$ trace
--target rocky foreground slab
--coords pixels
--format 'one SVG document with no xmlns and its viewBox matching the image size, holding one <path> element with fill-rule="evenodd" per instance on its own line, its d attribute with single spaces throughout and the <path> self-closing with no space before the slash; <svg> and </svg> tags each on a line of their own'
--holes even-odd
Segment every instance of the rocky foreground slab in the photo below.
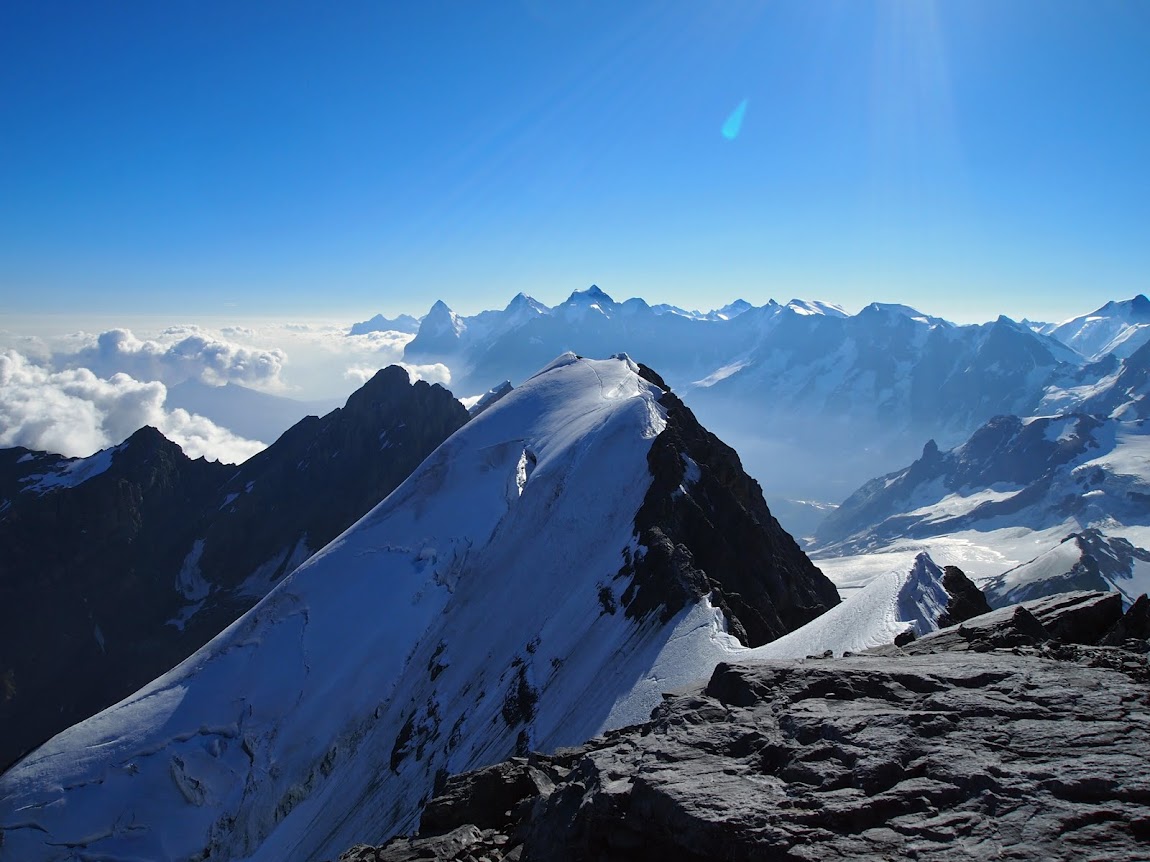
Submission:
<svg viewBox="0 0 1150 862">
<path fill-rule="evenodd" d="M 616 860 L 693 859 L 763 860 L 955 859 L 1144 860 L 1150 857 L 1150 696 L 1145 614 L 1135 608 L 1119 621 L 1119 604 L 1102 594 L 1076 594 L 994 612 L 905 645 L 842 658 L 718 666 L 704 689 L 667 696 L 650 721 L 548 756 L 534 755 L 450 778 L 425 810 L 419 835 L 376 848 L 359 845 L 343 855 L 340 862 L 429 859 Z"/>
</svg>

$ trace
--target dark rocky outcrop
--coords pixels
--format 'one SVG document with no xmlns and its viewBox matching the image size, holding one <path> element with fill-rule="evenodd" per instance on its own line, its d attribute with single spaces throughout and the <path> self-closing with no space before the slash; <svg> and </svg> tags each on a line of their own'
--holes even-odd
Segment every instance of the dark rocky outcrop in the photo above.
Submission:
<svg viewBox="0 0 1150 862">
<path fill-rule="evenodd" d="M 1117 621 L 1100 642 L 1102 645 L 1119 646 L 1126 644 L 1130 639 L 1145 640 L 1150 639 L 1150 599 L 1144 594 L 1137 598 L 1121 619 Z"/>
<path fill-rule="evenodd" d="M 1036 647 L 1051 642 L 1087 645 L 1101 644 L 1108 634 L 1124 619 L 1120 595 L 1116 593 L 1076 592 L 1048 597 L 994 610 L 954 626 L 931 632 L 911 642 L 875 648 L 872 652 L 878 654 L 923 654 L 950 651 L 986 652 L 995 649 L 1010 649 L 1018 647 Z"/>
<path fill-rule="evenodd" d="M 950 598 L 946 610 L 938 620 L 939 627 L 943 628 L 957 624 L 969 619 L 989 612 L 991 608 L 984 594 L 965 574 L 962 570 L 955 566 L 948 565 L 944 567 L 942 586 Z"/>
<path fill-rule="evenodd" d="M 811 562 L 771 514 L 757 482 L 744 472 L 737 453 L 700 425 L 692 413 L 653 371 L 640 365 L 641 376 L 665 390 L 659 402 L 667 411 L 667 426 L 650 448 L 647 461 L 654 480 L 634 523 L 644 552 L 625 562 L 619 577 L 634 573 L 633 583 L 622 596 L 627 614 L 637 617 L 658 610 L 668 620 L 686 605 L 709 593 L 726 615 L 732 631 L 746 646 L 757 646 L 792 631 L 838 603 L 837 589 Z"/>
<path fill-rule="evenodd" d="M 1053 640 L 1051 630 L 1085 638 L 1110 616 L 1115 602 L 1104 596 L 1081 594 L 987 614 L 912 642 L 905 650 L 891 647 L 858 656 L 812 661 L 719 665 L 704 689 L 666 696 L 649 723 L 618 731 L 548 757 L 536 755 L 447 780 L 419 834 L 379 848 L 360 846 L 343 855 L 342 862 L 405 862 L 416 859 L 629 860 L 684 859 L 764 860 L 953 859 L 1145 860 L 1150 843 L 1150 780 L 1146 766 L 1150 729 L 1143 717 L 1150 699 L 1147 656 L 1127 650 Z"/>
<path fill-rule="evenodd" d="M 276 443 L 238 467 L 191 459 L 153 428 L 140 429 L 125 444 L 90 459 L 67 459 L 17 448 L 0 452 L 0 640 L 0 770 L 40 742 L 117 701 L 177 664 L 242 614 L 297 565 L 343 531 L 401 483 L 434 448 L 468 420 L 467 411 L 442 387 L 409 381 L 406 371 L 395 366 L 382 370 L 348 399 L 346 406 L 320 418 L 310 416 L 288 430 Z M 108 468 L 84 481 L 53 484 L 39 479 L 104 458 Z"/>
</svg>

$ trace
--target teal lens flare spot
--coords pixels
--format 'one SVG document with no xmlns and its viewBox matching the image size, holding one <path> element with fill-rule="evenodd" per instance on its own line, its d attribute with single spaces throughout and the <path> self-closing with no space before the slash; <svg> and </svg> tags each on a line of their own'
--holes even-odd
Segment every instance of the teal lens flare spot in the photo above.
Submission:
<svg viewBox="0 0 1150 862">
<path fill-rule="evenodd" d="M 734 140 L 738 135 L 741 129 L 747 106 L 748 100 L 744 98 L 739 104 L 730 114 L 723 124 L 721 131 L 724 138 L 728 140 Z"/>
</svg>

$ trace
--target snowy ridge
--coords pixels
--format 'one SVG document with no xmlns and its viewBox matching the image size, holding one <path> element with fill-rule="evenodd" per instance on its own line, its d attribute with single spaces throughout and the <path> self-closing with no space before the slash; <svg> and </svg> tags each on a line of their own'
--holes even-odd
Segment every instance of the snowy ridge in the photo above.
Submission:
<svg viewBox="0 0 1150 862">
<path fill-rule="evenodd" d="M 77 486 L 104 473 L 111 467 L 114 456 L 127 447 L 128 442 L 101 450 L 88 457 L 75 459 L 63 459 L 51 465 L 50 471 L 42 474 L 32 474 L 22 480 L 22 492 L 42 494 L 52 491 Z"/>
<path fill-rule="evenodd" d="M 496 761 L 524 748 L 548 749 L 581 741 L 604 728 L 620 697 L 646 676 L 673 633 L 654 617 L 638 622 L 612 610 L 626 584 L 613 583 L 625 550 L 634 554 L 633 520 L 651 480 L 645 455 L 665 421 L 658 388 L 641 379 L 628 358 L 588 362 L 569 353 L 511 392 L 449 439 L 388 499 L 280 584 L 261 603 L 188 660 L 126 700 L 57 736 L 0 778 L 0 825 L 5 831 L 5 850 L 22 860 L 65 859 L 80 853 L 107 859 L 171 858 L 266 859 L 331 857 L 357 840 L 380 838 L 410 826 L 439 769 L 456 771 Z"/>
<path fill-rule="evenodd" d="M 820 656 L 829 650 L 838 655 L 892 643 L 896 636 L 912 627 L 917 636 L 939 629 L 938 621 L 950 599 L 942 585 L 943 572 L 926 553 L 919 553 L 908 566 L 889 571 L 871 580 L 866 587 L 855 591 L 840 604 L 796 630 L 762 646 L 748 649 L 727 632 L 724 615 L 706 599 L 679 615 L 669 640 L 650 660 L 651 671 L 629 693 L 615 704 L 606 726 L 613 727 L 644 722 L 661 701 L 663 692 L 706 680 L 719 661 L 740 662 L 751 660 L 784 660 Z"/>
<path fill-rule="evenodd" d="M 838 656 L 847 651 L 856 652 L 892 642 L 897 635 L 911 627 L 919 636 L 938 629 L 938 619 L 945 612 L 949 597 L 942 585 L 943 570 L 924 552 L 917 555 L 909 568 L 896 569 L 874 579 L 865 587 L 853 593 L 842 603 L 801 628 L 771 643 L 747 652 L 750 657 L 768 659 L 798 658 L 831 650 Z"/>
<path fill-rule="evenodd" d="M 1061 323 L 1044 325 L 1039 331 L 1054 337 L 1091 360 L 1097 360 L 1109 353 L 1125 358 L 1150 340 L 1150 300 L 1140 294 L 1131 299 L 1119 302 L 1113 301 L 1088 314 L 1072 318 Z"/>
<path fill-rule="evenodd" d="M 1140 594 L 1150 592 L 1150 553 L 1121 537 L 1108 537 L 1099 529 L 1089 528 L 1081 532 L 1069 535 L 1055 547 L 989 581 L 983 588 L 992 607 L 1000 607 L 1047 595 L 1078 590 L 1115 591 L 1121 593 L 1124 605 L 1130 606 Z"/>
<path fill-rule="evenodd" d="M 840 556 L 902 542 L 977 529 L 983 532 L 1006 528 L 1032 530 L 1063 529 L 1058 539 L 1077 529 L 1094 526 L 1121 536 L 1125 527 L 1150 527 L 1150 515 L 1144 501 L 1150 498 L 1150 422 L 1103 419 L 1081 413 L 1024 419 L 1001 415 L 978 430 L 966 443 L 946 453 L 929 443 L 920 458 L 909 467 L 867 483 L 843 503 L 818 529 L 819 553 Z"/>
</svg>

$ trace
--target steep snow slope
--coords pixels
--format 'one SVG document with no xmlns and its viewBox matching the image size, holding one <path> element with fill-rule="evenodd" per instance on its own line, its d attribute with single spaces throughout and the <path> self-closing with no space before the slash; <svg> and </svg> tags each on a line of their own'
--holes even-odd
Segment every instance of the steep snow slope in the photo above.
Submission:
<svg viewBox="0 0 1150 862">
<path fill-rule="evenodd" d="M 516 751 L 576 744 L 629 713 L 637 682 L 649 677 L 688 620 L 701 609 L 720 625 L 702 590 L 709 590 L 738 630 L 769 630 L 778 618 L 803 622 L 833 603 L 833 591 L 764 510 L 748 521 L 740 516 L 762 504 L 756 487 L 722 451 L 707 461 L 718 445 L 655 381 L 626 358 L 591 362 L 567 354 L 483 412 L 447 441 L 388 499 L 280 584 L 261 603 L 183 664 L 111 709 L 59 735 L 0 778 L 0 819 L 5 851 L 24 861 L 87 855 L 104 859 L 328 859 L 358 840 L 378 840 L 412 825 L 437 776 L 501 760 Z M 738 569 L 711 522 L 720 514 L 755 534 L 766 552 L 725 591 L 705 570 L 708 553 Z M 757 497 L 734 509 L 710 502 L 747 483 Z M 756 588 L 778 598 L 778 605 L 745 606 Z M 694 679 L 689 669 L 675 672 L 668 684 Z M 798 585 L 779 596 L 783 582 Z"/>
<path fill-rule="evenodd" d="M 1129 300 L 1109 302 L 1093 312 L 1070 319 L 1060 324 L 1049 324 L 1039 330 L 1056 338 L 1091 360 L 1096 360 L 1109 353 L 1122 357 L 1128 356 L 1150 339 L 1150 300 L 1140 294 Z"/>
</svg>

